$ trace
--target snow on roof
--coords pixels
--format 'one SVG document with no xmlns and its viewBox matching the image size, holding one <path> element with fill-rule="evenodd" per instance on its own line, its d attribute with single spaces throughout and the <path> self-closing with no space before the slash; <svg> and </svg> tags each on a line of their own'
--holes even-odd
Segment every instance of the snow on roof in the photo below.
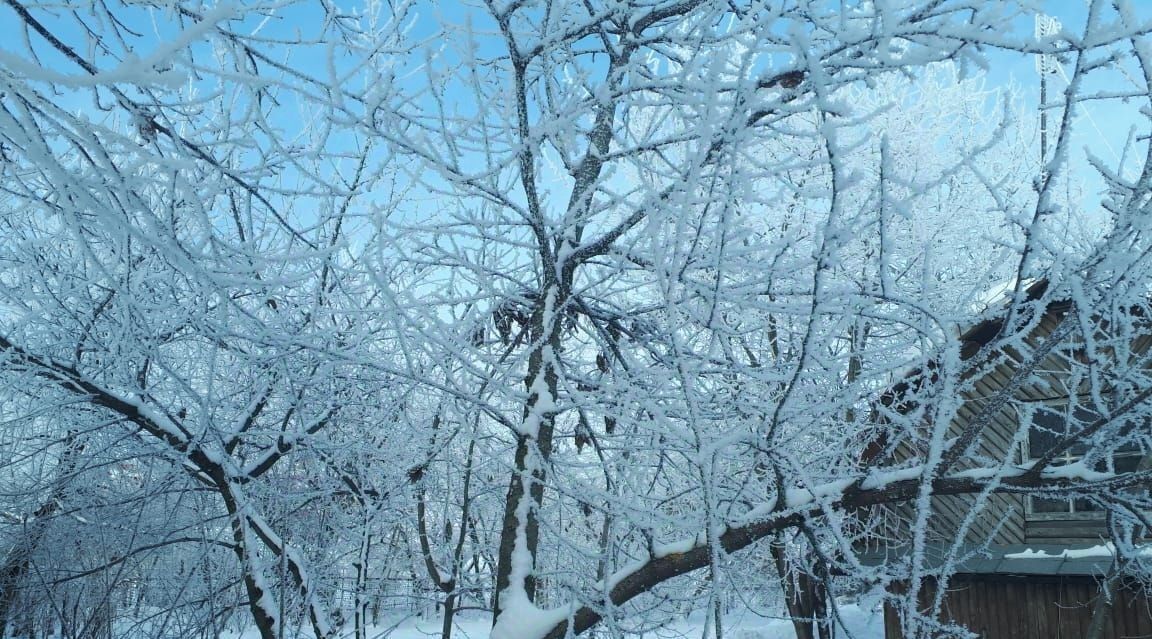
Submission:
<svg viewBox="0 0 1152 639">
<path fill-rule="evenodd" d="M 955 555 L 968 558 L 954 563 L 954 574 L 1042 575 L 1065 576 L 1103 576 L 1110 570 L 1115 551 L 1112 544 L 1083 544 L 1010 545 L 992 546 L 984 550 L 969 548 Z M 880 565 L 908 555 L 908 548 L 889 548 L 862 556 L 861 561 L 867 565 Z M 932 546 L 925 549 L 925 567 L 932 569 L 943 567 L 948 557 L 948 546 Z M 1143 557 L 1152 557 L 1152 546 L 1143 546 L 1139 554 Z"/>
<path fill-rule="evenodd" d="M 1035 550 L 1030 547 L 1023 551 L 1004 555 L 1004 559 L 1026 559 L 1047 558 L 1070 559 L 1090 557 L 1112 557 L 1114 553 L 1114 546 L 1110 543 L 1082 548 L 1069 548 L 1057 549 L 1058 553 L 1051 553 L 1043 549 Z"/>
<path fill-rule="evenodd" d="M 975 295 L 971 303 L 970 310 L 975 313 L 982 314 L 992 310 L 998 310 L 1009 304 L 1012 300 L 1012 296 L 1018 280 L 1014 277 L 1007 280 L 999 282 L 982 292 Z M 1027 278 L 1022 281 L 1021 289 L 1025 291 L 1041 280 L 1039 278 Z"/>
</svg>

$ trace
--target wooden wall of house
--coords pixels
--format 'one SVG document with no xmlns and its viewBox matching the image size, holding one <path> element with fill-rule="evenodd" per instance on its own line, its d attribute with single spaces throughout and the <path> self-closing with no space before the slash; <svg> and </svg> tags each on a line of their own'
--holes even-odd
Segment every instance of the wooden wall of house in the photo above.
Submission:
<svg viewBox="0 0 1152 639">
<path fill-rule="evenodd" d="M 1025 437 L 1016 408 L 1032 404 L 1058 403 L 1064 398 L 1085 392 L 1084 380 L 1072 372 L 1085 364 L 1074 340 L 1049 352 L 1023 384 L 1015 387 L 1011 401 L 997 412 L 975 441 L 972 458 L 961 462 L 957 470 L 1000 463 L 1011 465 L 1023 461 Z M 1092 518 L 1077 514 L 1061 517 L 1050 514 L 1035 516 L 1027 514 L 1025 497 L 1013 494 L 995 494 L 988 497 L 981 511 L 969 522 L 963 541 L 976 545 L 1101 543 L 1106 534 L 1103 516 Z M 1028 335 L 986 359 L 976 355 L 998 329 L 999 324 L 986 322 L 965 332 L 964 359 L 986 362 L 971 372 L 961 385 L 962 402 L 949 426 L 949 436 L 955 437 L 1011 384 L 1020 365 L 1033 357 L 1034 351 L 1056 328 L 1068 305 L 1056 302 L 1035 324 Z M 928 530 L 930 541 L 952 541 L 972 511 L 975 496 L 932 497 L 932 516 Z M 898 546 L 911 540 L 914 505 L 906 503 L 884 508 L 884 523 L 876 531 L 877 539 L 869 541 L 868 547 Z M 928 424 L 895 449 L 894 456 L 897 461 L 923 462 L 930 428 Z M 1147 353 L 1152 350 L 1152 334 L 1139 336 L 1119 352 L 1107 348 L 1097 354 L 1121 356 L 1148 368 Z M 888 402 L 899 403 L 897 395 L 888 397 Z"/>
<path fill-rule="evenodd" d="M 1089 576 L 956 575 L 949 584 L 945 602 L 945 616 L 948 620 L 963 625 L 984 639 L 1082 639 L 1086 636 L 1098 590 L 1098 580 Z M 1105 632 L 1104 639 L 1152 638 L 1152 611 L 1148 592 L 1132 587 L 1121 589 L 1113 606 L 1110 628 Z M 890 607 L 885 608 L 885 639 L 903 639 L 898 614 Z M 922 605 L 932 600 L 935 593 L 932 587 L 927 587 L 921 594 Z"/>
<path fill-rule="evenodd" d="M 989 498 L 982 512 L 970 528 L 964 540 L 975 545 L 988 540 L 994 545 L 1030 543 L 1079 543 L 1098 540 L 1107 535 L 1102 517 L 1096 520 L 1079 519 L 1031 518 L 1027 515 L 1024 498 L 1018 495 L 998 494 Z M 963 394 L 964 401 L 950 426 L 951 436 L 958 435 L 965 425 L 978 416 L 987 404 L 1009 386 L 1018 366 L 1033 357 L 1033 351 L 1058 325 L 1060 312 L 1048 312 L 1040 321 L 1027 338 L 1004 350 L 996 365 L 987 367 L 971 377 Z M 1074 388 L 1072 368 L 1083 364 L 1076 361 L 1074 351 L 1066 346 L 1054 350 L 1045 357 L 1025 384 L 1019 386 L 1013 394 L 1014 401 L 1043 404 L 1083 392 L 1086 388 Z M 1019 416 L 1011 403 L 995 414 L 989 426 L 982 430 L 977 441 L 974 465 L 983 465 L 992 460 L 1016 463 L 1023 461 Z M 972 496 L 933 498 L 934 513 L 937 520 L 934 526 L 945 538 L 956 531 L 972 507 Z M 1142 336 L 1133 342 L 1130 354 L 1148 352 L 1152 337 Z"/>
<path fill-rule="evenodd" d="M 1025 544 L 1090 544 L 1104 544 L 1108 537 L 1108 533 L 1105 519 L 1102 514 L 1099 519 L 1087 520 L 1031 520 L 1027 521 Z"/>
</svg>

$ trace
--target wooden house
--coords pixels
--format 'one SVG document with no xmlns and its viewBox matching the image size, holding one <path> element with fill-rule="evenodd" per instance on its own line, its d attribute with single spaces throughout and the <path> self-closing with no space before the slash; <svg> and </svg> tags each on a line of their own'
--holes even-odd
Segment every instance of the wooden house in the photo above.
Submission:
<svg viewBox="0 0 1152 639">
<path fill-rule="evenodd" d="M 1000 492 L 986 495 L 936 496 L 926 523 L 926 564 L 951 563 L 940 617 L 958 623 L 986 639 L 1098 637 L 1104 639 L 1152 636 L 1150 593 L 1138 582 L 1115 571 L 1104 506 L 1098 498 Z M 962 401 L 946 434 L 959 439 L 975 431 L 970 451 L 954 470 L 995 465 L 1022 467 L 1048 454 L 1063 436 L 1095 424 L 1140 389 L 1152 387 L 1151 364 L 1152 330 L 1132 331 L 1143 315 L 1122 323 L 1096 317 L 1090 325 L 1092 349 L 1084 349 L 1083 321 L 1072 331 L 1063 320 L 1073 309 L 1071 303 L 1049 294 L 1046 280 L 1023 287 L 1023 302 L 963 332 L 961 357 L 967 369 L 959 387 Z M 1147 408 L 1127 412 L 1112 432 L 1129 433 L 1114 446 L 1073 447 L 1061 453 L 1053 466 L 1081 464 L 1087 470 L 1123 473 L 1148 467 L 1152 428 Z M 914 514 L 908 505 L 889 512 L 890 523 L 863 554 L 870 563 L 897 561 L 906 554 Z M 884 413 L 914 414 L 918 393 L 935 380 L 932 364 L 914 372 L 884 394 L 877 412 L 882 420 Z M 912 432 L 902 441 L 873 446 L 867 456 L 887 455 L 891 461 L 923 459 L 925 440 Z M 892 608 L 886 609 L 886 639 L 901 639 L 900 618 Z M 917 595 L 925 611 L 936 598 L 935 582 L 929 579 Z M 1003 340 L 1005 322 L 1013 322 L 1014 339 Z M 1103 598 L 1101 583 L 1108 584 Z"/>
</svg>

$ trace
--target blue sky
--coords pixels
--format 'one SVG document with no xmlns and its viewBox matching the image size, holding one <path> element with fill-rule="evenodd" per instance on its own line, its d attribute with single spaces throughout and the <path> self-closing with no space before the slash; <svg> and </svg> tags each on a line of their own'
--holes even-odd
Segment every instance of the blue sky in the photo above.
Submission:
<svg viewBox="0 0 1152 639">
<path fill-rule="evenodd" d="M 1082 107 L 1078 114 L 1076 146 L 1079 156 L 1085 148 L 1109 164 L 1115 164 L 1133 127 L 1143 136 L 1148 131 L 1147 120 L 1138 114 L 1139 104 L 1114 101 L 1098 101 Z M 990 66 L 987 77 L 990 86 L 1014 86 L 1019 91 L 1024 103 L 1032 107 L 1038 103 L 1039 78 L 1035 68 L 1035 56 L 1008 52 L 991 52 L 989 56 Z M 286 36 L 301 31 L 306 34 L 317 25 L 321 14 L 306 7 L 294 7 L 269 20 L 257 17 L 247 17 L 242 26 L 234 23 L 233 27 L 240 30 L 260 28 L 262 35 Z M 432 35 L 435 24 L 444 21 L 462 24 L 469 5 L 456 0 L 419 5 L 421 13 L 412 19 L 409 35 L 418 36 Z M 1039 4 L 1044 11 L 1057 18 L 1070 33 L 1077 34 L 1082 31 L 1087 14 L 1086 0 L 1048 0 Z M 17 21 L 10 7 L 0 5 L 0 51 L 25 57 L 22 29 L 16 28 Z M 153 21 L 141 8 L 117 8 L 140 21 L 132 26 L 146 25 L 139 54 L 143 56 L 169 33 L 163 18 Z M 34 35 L 32 39 L 44 65 L 53 71 L 81 77 L 84 72 L 51 51 Z M 291 52 L 291 63 L 299 68 L 324 76 L 327 68 L 323 50 L 314 49 Z M 66 17 L 54 19 L 46 11 L 37 11 L 36 15 L 58 31 L 63 39 L 80 48 L 84 42 L 76 23 Z M 69 108 L 86 109 L 92 104 L 90 98 L 61 94 L 58 101 Z M 1015 33 L 1030 33 L 1033 29 L 1031 16 L 1023 15 L 1007 27 Z M 1101 81 L 1100 89 L 1122 88 L 1124 81 L 1123 73 L 1113 73 Z M 1137 14 L 1152 20 L 1152 2 L 1136 1 L 1130 3 Z M 1049 94 L 1057 97 L 1067 84 L 1059 74 L 1050 77 Z M 490 20 L 477 18 L 473 25 L 486 32 L 494 27 Z M 1074 172 L 1087 171 L 1081 157 L 1077 157 Z M 468 98 L 461 96 L 463 106 Z M 106 60 L 111 69 L 113 61 Z"/>
<path fill-rule="evenodd" d="M 1138 135 L 1147 135 L 1148 120 L 1137 113 L 1141 104 L 1134 101 L 1105 100 L 1082 104 L 1077 108 L 1074 144 L 1079 152 L 1089 151 L 1109 164 L 1115 164 L 1123 153 L 1130 132 L 1134 126 Z M 1029 105 L 1039 105 L 1040 76 L 1036 68 L 1036 56 L 1019 54 L 1003 53 L 995 57 L 1003 64 L 994 64 L 988 76 L 994 83 L 1011 83 L 1021 89 L 1023 97 Z M 1059 20 L 1064 30 L 1076 35 L 1082 34 L 1087 16 L 1087 2 L 1083 0 L 1050 0 L 1042 5 L 1050 16 Z M 1096 91 L 1117 91 L 1132 87 L 1125 76 L 1139 73 L 1129 61 L 1125 71 L 1098 75 L 1087 87 Z M 1051 75 L 1048 83 L 1049 101 L 1058 101 L 1060 94 L 1067 86 L 1066 76 L 1072 73 L 1071 60 L 1061 65 L 1064 72 Z M 1152 21 L 1152 3 L 1140 1 L 1131 3 L 1134 13 L 1141 18 Z M 1027 31 L 1033 28 L 1031 17 L 1023 17 L 1014 27 Z M 1060 112 L 1054 112 L 1051 119 L 1056 119 Z"/>
</svg>

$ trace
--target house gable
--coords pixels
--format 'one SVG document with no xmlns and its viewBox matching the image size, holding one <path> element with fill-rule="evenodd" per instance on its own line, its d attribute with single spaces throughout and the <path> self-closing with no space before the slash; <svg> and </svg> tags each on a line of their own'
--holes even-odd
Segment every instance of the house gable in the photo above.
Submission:
<svg viewBox="0 0 1152 639">
<path fill-rule="evenodd" d="M 1042 344 L 1056 331 L 1073 306 L 1065 301 L 1042 301 L 1049 288 L 1045 280 L 1024 287 L 1024 301 L 1013 322 L 1025 327 L 1015 339 L 998 341 L 1008 313 L 982 322 L 961 334 L 961 355 L 966 371 L 959 389 L 962 398 L 948 426 L 948 438 L 959 438 L 972 426 L 978 426 L 967 454 L 959 460 L 953 471 L 999 465 L 1005 468 L 1028 463 L 1037 453 L 1038 437 L 1047 434 L 1049 447 L 1062 435 L 1087 426 L 1101 410 L 1095 404 L 1125 390 L 1092 383 L 1094 368 L 1110 369 L 1135 364 L 1136 370 L 1149 371 L 1147 360 L 1152 342 L 1152 331 L 1119 340 L 1109 334 L 1107 321 L 1094 322 L 1092 338 L 1107 345 L 1091 351 L 1112 361 L 1088 361 L 1081 337 L 1071 336 L 1034 363 Z M 992 492 L 984 495 L 934 496 L 926 529 L 930 540 L 949 541 L 960 532 L 965 543 L 994 545 L 1050 543 L 1067 544 L 1098 543 L 1107 536 L 1103 508 L 1086 500 Z M 880 399 L 880 419 L 886 411 L 913 414 L 918 394 L 937 380 L 936 363 L 929 363 L 889 389 Z M 926 456 L 930 426 L 926 417 L 922 432 L 905 433 L 903 441 L 873 447 L 873 456 L 883 447 L 893 462 L 920 463 Z M 908 504 L 893 509 L 890 526 L 881 536 L 891 539 L 907 538 L 914 507 Z M 1094 469 L 1121 472 L 1135 459 L 1087 459 Z M 1075 464 L 1081 461 L 1073 449 L 1055 462 L 1054 466 Z M 1021 383 L 1016 373 L 1024 363 L 1031 363 L 1034 373 Z M 1145 457 L 1148 448 L 1134 447 L 1124 452 L 1127 457 Z M 1053 415 L 1064 415 L 1063 432 L 1052 426 Z"/>
</svg>

